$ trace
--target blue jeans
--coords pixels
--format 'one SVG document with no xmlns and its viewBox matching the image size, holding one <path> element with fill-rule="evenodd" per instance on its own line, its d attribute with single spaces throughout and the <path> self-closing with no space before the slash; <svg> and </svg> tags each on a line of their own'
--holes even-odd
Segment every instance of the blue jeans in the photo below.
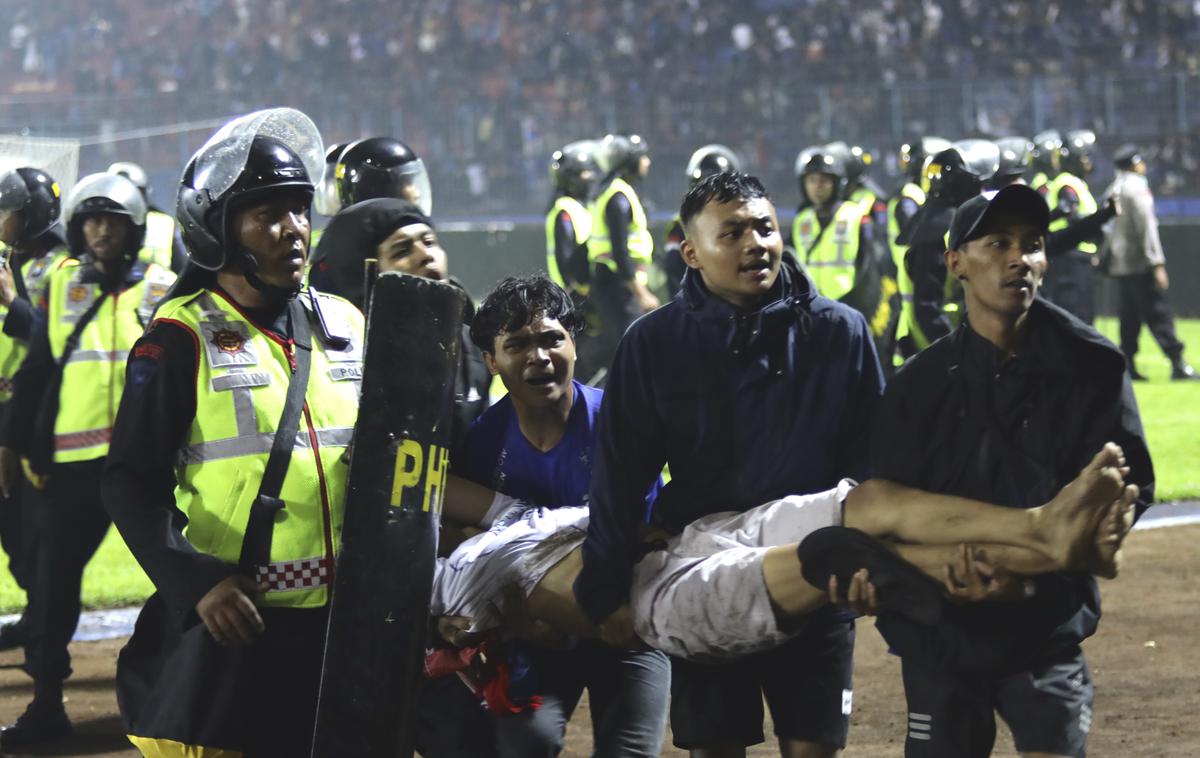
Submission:
<svg viewBox="0 0 1200 758">
<path fill-rule="evenodd" d="M 503 758 L 523 758 L 556 757 L 562 752 L 566 726 L 584 690 L 588 690 L 593 726 L 594 755 L 598 758 L 645 756 L 658 756 L 665 731 L 670 681 L 670 662 L 666 655 L 658 651 L 632 652 L 616 650 L 595 642 L 584 642 L 571 651 L 534 650 L 533 658 L 542 704 L 541 709 L 499 716 L 495 719 L 498 754 Z"/>
</svg>

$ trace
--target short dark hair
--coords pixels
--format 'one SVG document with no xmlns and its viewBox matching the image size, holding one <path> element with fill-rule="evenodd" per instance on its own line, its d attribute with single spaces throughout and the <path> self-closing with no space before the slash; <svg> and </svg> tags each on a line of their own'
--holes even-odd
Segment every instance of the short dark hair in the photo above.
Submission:
<svg viewBox="0 0 1200 758">
<path fill-rule="evenodd" d="M 544 275 L 505 278 L 484 298 L 471 323 L 470 332 L 471 339 L 480 350 L 494 354 L 494 340 L 502 332 L 513 332 L 531 323 L 536 317 L 557 320 L 574 339 L 584 325 L 584 320 L 567 292 Z"/>
<path fill-rule="evenodd" d="M 761 182 L 757 177 L 745 173 L 729 171 L 713 174 L 701 180 L 687 192 L 681 205 L 680 212 L 681 223 L 686 227 L 710 202 L 724 203 L 762 198 L 770 200 L 770 196 Z"/>
</svg>

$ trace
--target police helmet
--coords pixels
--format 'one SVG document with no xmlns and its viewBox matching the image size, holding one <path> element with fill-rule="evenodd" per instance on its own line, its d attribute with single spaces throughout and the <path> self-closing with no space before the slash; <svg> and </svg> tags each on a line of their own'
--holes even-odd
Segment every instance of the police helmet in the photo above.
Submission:
<svg viewBox="0 0 1200 758">
<path fill-rule="evenodd" d="M 176 212 L 191 261 L 203 269 L 219 272 L 232 257 L 251 274 L 256 266 L 252 255 L 238 244 L 231 228 L 237 210 L 265 194 L 284 189 L 301 191 L 311 198 L 323 172 L 323 149 L 319 133 L 311 120 L 301 112 L 288 108 L 277 108 L 252 113 L 233 120 L 218 130 L 186 165 L 179 189 Z"/>
<path fill-rule="evenodd" d="M 328 148 L 325 155 L 325 165 L 323 177 L 314 196 L 314 206 L 317 212 L 324 216 L 332 217 L 341 209 L 336 180 L 336 166 L 342 153 L 349 143 L 337 143 Z"/>
<path fill-rule="evenodd" d="M 1000 151 L 999 166 L 992 179 L 987 182 L 988 189 L 998 189 L 1013 183 L 1022 177 L 1030 167 L 1033 145 L 1031 141 L 1023 137 L 1007 137 L 996 140 L 996 144 Z"/>
<path fill-rule="evenodd" d="M 18 167 L 0 174 L 0 212 L 20 212 L 24 215 L 22 227 L 14 243 L 19 246 L 34 239 L 50 230 L 57 222 L 61 211 L 60 188 L 53 178 L 39 169 L 27 167 Z"/>
<path fill-rule="evenodd" d="M 1075 130 L 1066 134 L 1060 151 L 1062 166 L 1065 170 L 1079 177 L 1085 177 L 1093 171 L 1093 156 L 1096 140 L 1096 134 L 1090 130 Z"/>
<path fill-rule="evenodd" d="M 68 245 L 72 253 L 78 255 L 88 252 L 82 229 L 85 219 L 96 214 L 113 214 L 128 217 L 134 231 L 126 243 L 125 258 L 132 260 L 141 248 L 145 237 L 146 227 L 147 204 L 138 186 L 123 175 L 104 172 L 92 174 L 80 179 L 68 196 L 64 217 L 66 224 Z"/>
<path fill-rule="evenodd" d="M 125 176 L 137 186 L 144 196 L 148 196 L 149 188 L 149 180 L 148 175 L 144 168 L 135 162 L 115 162 L 108 167 L 107 173 Z"/>
<path fill-rule="evenodd" d="M 388 137 L 371 137 L 349 144 L 341 155 L 336 168 L 336 182 L 338 197 L 343 208 L 368 199 L 392 197 L 413 202 L 427 215 L 432 214 L 432 198 L 430 180 L 424 163 L 411 148 L 398 140 Z"/>
<path fill-rule="evenodd" d="M 560 193 L 581 199 L 587 197 L 593 182 L 598 179 L 598 169 L 595 159 L 596 144 L 594 140 L 583 140 L 570 143 L 551 155 L 550 173 L 556 189 Z"/>
<path fill-rule="evenodd" d="M 1054 158 L 1064 145 L 1061 134 L 1056 130 L 1051 129 L 1036 134 L 1033 138 L 1033 148 L 1031 154 L 1031 161 L 1033 166 L 1042 171 L 1055 171 Z"/>
<path fill-rule="evenodd" d="M 649 154 L 648 145 L 643 137 L 636 134 L 608 134 L 600 142 L 595 155 L 598 166 L 606 175 L 615 176 L 622 173 L 633 172 L 637 167 L 642 158 Z"/>
<path fill-rule="evenodd" d="M 846 169 L 848 184 L 856 184 L 863 178 L 874 161 L 874 157 L 869 151 L 858 145 L 850 145 L 844 142 L 834 142 L 830 147 L 846 153 Z"/>
<path fill-rule="evenodd" d="M 730 148 L 720 144 L 710 144 L 697 149 L 692 155 L 688 162 L 686 169 L 686 174 L 689 185 L 694 185 L 707 176 L 719 173 L 741 170 L 740 160 Z"/>
<path fill-rule="evenodd" d="M 993 177 L 999 168 L 1000 151 L 995 142 L 979 139 L 968 139 L 954 142 L 951 147 L 933 155 L 926 169 L 926 176 L 929 181 L 929 196 L 955 208 L 981 192 L 985 183 Z"/>
<path fill-rule="evenodd" d="M 926 162 L 935 154 L 950 147 L 952 142 L 944 138 L 935 136 L 925 136 L 902 144 L 899 151 L 899 165 L 902 171 L 911 181 L 919 183 L 924 173 Z"/>
<path fill-rule="evenodd" d="M 848 150 L 843 149 L 844 143 L 839 148 L 839 143 L 831 143 L 823 146 L 811 146 L 803 150 L 798 154 L 795 166 L 795 173 L 799 183 L 802 196 L 807 200 L 807 194 L 804 188 L 804 177 L 811 174 L 826 174 L 835 178 L 835 197 L 843 197 L 847 184 L 847 174 Z"/>
</svg>

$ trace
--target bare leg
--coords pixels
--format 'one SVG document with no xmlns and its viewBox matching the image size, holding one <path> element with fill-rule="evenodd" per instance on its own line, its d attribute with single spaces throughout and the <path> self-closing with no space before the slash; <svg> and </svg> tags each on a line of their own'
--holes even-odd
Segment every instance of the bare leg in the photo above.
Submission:
<svg viewBox="0 0 1200 758">
<path fill-rule="evenodd" d="M 544 622 L 565 633 L 580 637 L 594 638 L 599 636 L 598 631 L 585 616 L 575 600 L 573 586 L 582 566 L 582 548 L 576 548 L 569 553 L 543 576 L 528 597 L 527 604 L 530 616 Z"/>
<path fill-rule="evenodd" d="M 1124 457 L 1119 447 L 1110 443 L 1098 453 L 1087 467 L 1050 502 L 1037 508 L 1023 509 L 994 506 L 969 499 L 926 492 L 881 480 L 870 480 L 851 492 L 845 501 L 844 524 L 876 537 L 910 543 L 932 544 L 979 543 L 1003 544 L 1040 552 L 1053 560 L 1055 569 L 1082 568 L 1094 551 L 1095 530 L 1111 505 L 1122 493 Z"/>
</svg>

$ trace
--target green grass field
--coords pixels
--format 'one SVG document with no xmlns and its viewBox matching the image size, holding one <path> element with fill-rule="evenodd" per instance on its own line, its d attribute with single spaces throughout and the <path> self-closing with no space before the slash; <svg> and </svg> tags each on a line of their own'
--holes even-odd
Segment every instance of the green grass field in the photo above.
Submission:
<svg viewBox="0 0 1200 758">
<path fill-rule="evenodd" d="M 1155 463 L 1158 487 L 1157 498 L 1161 501 L 1200 497 L 1200 399 L 1200 383 L 1173 383 L 1169 381 L 1170 366 L 1148 334 L 1144 331 L 1137 366 L 1151 380 L 1135 387 L 1147 436 Z M 87 569 L 83 583 L 84 605 L 89 608 L 118 607 L 139 603 L 153 591 L 151 584 L 129 553 L 118 534 L 112 529 Z M 25 604 L 24 594 L 13 582 L 7 570 L 0 572 L 0 612 L 17 611 Z M 1193 346 L 1192 359 L 1200 365 L 1200 320 L 1182 320 L 1177 323 L 1181 340 Z M 1098 326 L 1110 339 L 1116 339 L 1116 321 L 1103 318 Z"/>
</svg>

